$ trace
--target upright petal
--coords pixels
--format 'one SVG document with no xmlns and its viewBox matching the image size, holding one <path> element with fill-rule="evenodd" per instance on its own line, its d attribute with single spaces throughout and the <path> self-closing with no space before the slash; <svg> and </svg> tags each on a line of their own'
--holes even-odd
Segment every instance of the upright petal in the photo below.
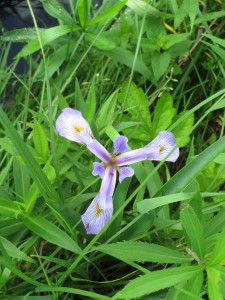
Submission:
<svg viewBox="0 0 225 300">
<path fill-rule="evenodd" d="M 121 183 L 124 179 L 128 177 L 132 177 L 134 175 L 134 171 L 133 168 L 129 167 L 121 167 L 118 169 L 119 175 L 119 182 Z"/>
<path fill-rule="evenodd" d="M 128 140 L 127 137 L 123 136 L 121 136 L 121 135 L 117 137 L 114 141 L 114 154 L 117 155 L 119 153 L 124 152 L 128 150 L 130 150 L 130 148 L 127 144 Z"/>
<path fill-rule="evenodd" d="M 176 143 L 175 137 L 174 136 L 171 132 L 167 131 L 161 131 L 155 139 L 146 146 L 143 148 L 145 149 L 147 154 L 147 158 L 151 160 L 155 160 L 160 161 L 166 159 L 166 161 L 168 161 L 175 162 L 177 159 L 179 155 L 179 149 Z"/>
<path fill-rule="evenodd" d="M 59 116 L 56 121 L 56 129 L 59 134 L 60 135 L 72 141 L 79 143 L 83 143 L 79 138 L 76 133 L 82 132 L 86 132 L 89 136 L 93 138 L 93 134 L 89 125 L 85 119 L 83 117 L 81 112 L 80 111 L 69 108 L 65 108 Z"/>
<path fill-rule="evenodd" d="M 81 217 L 83 223 L 86 230 L 88 234 L 97 234 L 105 225 L 111 218 L 113 213 L 113 210 L 112 197 L 108 197 L 99 193 L 93 200 L 89 206 L 86 211 Z M 105 209 L 101 208 L 101 203 L 105 201 Z"/>
<path fill-rule="evenodd" d="M 101 180 L 103 178 L 105 173 L 105 169 L 102 163 L 98 162 L 94 162 L 94 164 L 93 162 L 94 168 L 92 172 L 92 175 L 96 176 L 100 176 Z"/>
</svg>

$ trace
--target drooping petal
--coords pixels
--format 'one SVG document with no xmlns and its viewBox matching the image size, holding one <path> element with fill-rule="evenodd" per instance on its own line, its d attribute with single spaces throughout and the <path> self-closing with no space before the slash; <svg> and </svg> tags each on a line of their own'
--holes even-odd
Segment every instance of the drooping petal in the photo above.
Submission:
<svg viewBox="0 0 225 300">
<path fill-rule="evenodd" d="M 112 159 L 110 153 L 106 150 L 104 146 L 99 143 L 96 139 L 94 139 L 91 137 L 85 132 L 80 132 L 76 134 L 78 135 L 77 136 L 82 143 L 85 144 L 88 149 L 97 157 L 101 160 L 106 163 L 110 163 Z"/>
<path fill-rule="evenodd" d="M 59 134 L 60 135 L 72 141 L 79 143 L 83 143 L 79 138 L 76 133 L 82 132 L 86 132 L 89 136 L 93 138 L 93 134 L 89 125 L 85 119 L 83 117 L 81 112 L 80 111 L 69 108 L 65 108 L 59 116 L 56 121 L 56 129 Z"/>
<path fill-rule="evenodd" d="M 129 167 L 122 167 L 118 169 L 119 173 L 119 182 L 121 183 L 124 179 L 128 177 L 132 177 L 134 175 L 134 171 L 133 168 Z"/>
<path fill-rule="evenodd" d="M 88 234 L 97 234 L 104 226 L 109 220 L 112 216 L 113 210 L 112 196 L 114 192 L 116 180 L 116 169 L 110 165 L 105 168 L 105 172 L 100 189 L 99 193 L 97 195 L 93 200 L 81 218 L 84 225 Z"/>
<path fill-rule="evenodd" d="M 114 164 L 117 166 L 122 166 L 131 164 L 142 161 L 147 159 L 147 154 L 143 147 L 138 149 L 134 150 L 118 155 L 114 160 Z"/>
<path fill-rule="evenodd" d="M 93 176 L 100 176 L 101 180 L 103 178 L 105 173 L 105 169 L 102 163 L 98 162 L 94 162 L 94 164 L 93 162 L 94 168 L 92 172 Z"/>
<path fill-rule="evenodd" d="M 155 139 L 146 146 L 144 148 L 146 151 L 148 157 L 149 158 L 147 159 L 160 161 L 166 159 L 166 161 L 168 161 L 175 162 L 177 159 L 179 155 L 179 149 L 177 146 L 176 141 L 174 136 L 171 132 L 167 131 L 161 131 Z"/>
<path fill-rule="evenodd" d="M 122 137 L 121 135 L 117 137 L 114 141 L 114 154 L 117 155 L 119 153 L 124 152 L 130 149 L 131 148 L 127 145 L 128 141 L 127 137 L 123 136 Z"/>
<path fill-rule="evenodd" d="M 113 213 L 113 210 L 112 197 L 108 197 L 99 193 L 93 200 L 89 206 L 86 211 L 81 217 L 83 223 L 88 234 L 97 234 L 105 225 L 111 218 Z M 106 204 L 104 209 L 100 207 L 102 202 L 103 203 L 103 202 Z"/>
</svg>

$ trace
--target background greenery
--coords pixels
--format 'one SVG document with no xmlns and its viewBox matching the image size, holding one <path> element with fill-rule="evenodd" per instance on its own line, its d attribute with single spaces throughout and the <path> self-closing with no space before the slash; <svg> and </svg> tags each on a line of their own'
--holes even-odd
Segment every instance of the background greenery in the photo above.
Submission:
<svg viewBox="0 0 225 300">
<path fill-rule="evenodd" d="M 199 299 L 221 300 L 225 298 L 225 191 L 225 139 L 224 135 L 225 79 L 225 55 L 224 28 L 225 6 L 222 1 L 194 0 L 145 1 L 141 0 L 113 1 L 104 1 L 101 7 L 94 6 L 90 0 L 71 0 L 68 12 L 57 0 L 41 0 L 44 10 L 58 21 L 58 25 L 51 28 L 38 27 L 31 1 L 27 0 L 34 27 L 10 31 L 3 30 L 0 40 L 1 45 L 0 72 L 1 83 L 0 132 L 0 299 L 7 299 L 147 299 L 186 300 Z M 68 106 L 80 110 L 91 125 L 95 135 L 108 149 L 112 149 L 112 140 L 117 132 L 126 135 L 132 148 L 136 148 L 146 144 L 162 130 L 168 129 L 174 133 L 180 148 L 180 156 L 176 163 L 153 163 L 149 161 L 135 164 L 135 176 L 118 185 L 114 197 L 114 216 L 101 232 L 95 236 L 87 235 L 79 218 L 98 191 L 100 180 L 91 176 L 93 156 L 82 146 L 59 137 L 55 129 L 55 120 L 63 108 Z M 10 48 L 18 42 L 25 44 L 10 66 L 6 65 Z M 17 74 L 16 66 L 24 58 L 30 67 L 26 74 Z"/>
</svg>

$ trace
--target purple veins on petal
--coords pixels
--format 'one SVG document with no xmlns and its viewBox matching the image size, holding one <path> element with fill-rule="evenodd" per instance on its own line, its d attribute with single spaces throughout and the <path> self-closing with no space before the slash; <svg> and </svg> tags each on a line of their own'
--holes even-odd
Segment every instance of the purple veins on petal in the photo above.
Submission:
<svg viewBox="0 0 225 300">
<path fill-rule="evenodd" d="M 121 135 L 117 137 L 114 141 L 114 154 L 117 155 L 119 153 L 124 152 L 131 149 L 130 148 L 127 144 L 128 142 L 128 141 L 127 137 L 123 136 L 121 136 Z"/>
<path fill-rule="evenodd" d="M 111 218 L 113 213 L 113 210 L 112 197 L 107 197 L 106 195 L 99 193 L 92 201 L 91 203 L 85 212 L 81 217 L 83 223 L 86 230 L 88 234 L 97 234 L 105 225 Z M 105 203 L 104 208 L 101 206 L 103 202 Z"/>
<path fill-rule="evenodd" d="M 103 178 L 105 173 L 105 169 L 102 163 L 98 162 L 94 162 L 93 164 L 94 168 L 92 172 L 93 176 L 100 176 L 101 180 Z"/>
<path fill-rule="evenodd" d="M 175 137 L 174 136 L 171 132 L 167 131 L 161 131 L 155 139 L 147 145 L 144 148 L 147 154 L 148 158 L 148 159 L 160 161 L 164 159 L 167 161 L 175 162 L 177 159 L 179 155 L 179 149 L 176 143 Z"/>
<path fill-rule="evenodd" d="M 134 175 L 134 171 L 133 168 L 129 167 L 120 167 L 118 171 L 119 171 L 119 182 L 121 183 L 124 179 L 128 177 L 132 177 Z"/>
<path fill-rule="evenodd" d="M 88 134 L 91 138 L 94 138 L 93 134 L 89 125 L 85 119 L 83 117 L 81 112 L 77 110 L 75 110 L 71 108 L 64 108 L 62 112 L 58 117 L 56 121 L 56 129 L 59 134 L 60 135 L 72 141 L 79 143 L 83 143 L 79 138 L 77 134 L 80 132 L 84 132 Z"/>
</svg>

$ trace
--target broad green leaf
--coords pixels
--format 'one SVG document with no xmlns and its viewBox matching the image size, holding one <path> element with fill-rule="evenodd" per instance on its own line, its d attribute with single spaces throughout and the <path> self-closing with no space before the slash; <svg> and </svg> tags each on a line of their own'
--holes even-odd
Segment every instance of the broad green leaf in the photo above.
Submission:
<svg viewBox="0 0 225 300">
<path fill-rule="evenodd" d="M 18 259 L 19 260 L 24 260 L 28 262 L 33 263 L 35 262 L 32 258 L 28 257 L 24 252 L 20 250 L 11 242 L 3 237 L 0 236 L 0 242 L 4 248 L 7 253 L 8 256 L 14 258 Z"/>
<path fill-rule="evenodd" d="M 183 191 L 193 179 L 195 179 L 198 174 L 219 154 L 225 150 L 225 137 L 223 137 L 217 141 L 210 146 L 201 153 L 188 164 L 184 167 L 170 180 L 165 184 L 159 192 L 165 195 L 177 193 Z"/>
<path fill-rule="evenodd" d="M 71 27 L 72 26 L 60 25 L 51 28 L 42 30 L 40 33 L 40 38 L 42 46 L 49 45 L 55 40 L 60 37 L 72 31 L 78 30 L 81 29 L 77 26 Z M 36 38 L 32 40 L 25 46 L 24 46 L 22 50 L 18 53 L 17 58 L 20 58 L 31 54 L 35 52 L 41 48 L 40 42 L 38 37 L 36 37 Z"/>
<path fill-rule="evenodd" d="M 102 51 L 104 54 L 112 59 L 125 65 L 132 69 L 133 67 L 134 69 L 134 70 L 141 74 L 152 82 L 155 83 L 155 79 L 154 79 L 153 75 L 150 70 L 143 61 L 142 59 L 138 58 L 137 59 L 135 58 L 135 54 L 130 51 L 121 47 L 116 47 L 112 49 L 110 49 L 107 51 Z M 135 66 L 133 66 L 135 59 L 137 60 Z"/>
<path fill-rule="evenodd" d="M 49 156 L 48 146 L 48 142 L 47 137 L 42 126 L 41 125 L 36 119 L 34 119 L 33 132 L 33 139 L 35 147 L 40 156 L 42 157 L 44 162 L 46 162 Z"/>
<path fill-rule="evenodd" d="M 88 19 L 89 7 L 89 1 L 87 0 L 80 0 L 78 6 L 78 14 L 80 23 L 83 28 L 84 28 Z"/>
<path fill-rule="evenodd" d="M 74 25 L 74 21 L 71 16 L 66 10 L 63 5 L 59 1 L 55 0 L 41 0 L 44 10 L 50 15 L 55 18 L 61 21 L 65 24 L 72 26 Z"/>
<path fill-rule="evenodd" d="M 47 241 L 65 249 L 69 250 L 74 253 L 79 254 L 81 251 L 80 247 L 79 247 L 75 241 L 70 238 L 67 234 L 51 222 L 42 217 L 37 215 L 32 214 L 25 217 L 27 218 L 22 219 L 23 224 L 29 229 L 33 232 Z"/>
<path fill-rule="evenodd" d="M 189 33 L 183 33 L 181 34 L 172 34 L 166 35 L 161 38 L 162 42 L 162 48 L 164 49 L 168 49 L 172 46 L 183 41 L 186 41 L 190 35 Z"/>
<path fill-rule="evenodd" d="M 161 18 L 168 17 L 168 14 L 165 13 L 157 9 L 153 6 L 152 6 L 147 2 L 140 0 L 128 0 L 127 2 L 127 6 L 131 9 L 136 13 L 139 15 L 143 16 L 146 12 L 147 9 L 147 15 L 159 17 Z"/>
<path fill-rule="evenodd" d="M 129 86 L 127 81 L 125 81 L 122 86 L 120 92 L 118 96 L 119 102 L 123 105 L 123 109 L 130 114 L 131 114 L 135 121 L 139 121 L 143 123 L 143 127 L 147 132 L 150 131 L 151 125 L 151 120 L 150 113 L 147 100 L 144 93 L 142 89 L 137 87 L 134 82 L 131 82 L 130 86 Z"/>
<path fill-rule="evenodd" d="M 142 276 L 130 281 L 124 288 L 115 295 L 112 299 L 119 299 L 126 300 L 133 299 L 144 296 L 149 294 L 175 285 L 181 282 L 187 281 L 191 278 L 196 276 L 203 271 L 203 266 L 187 266 L 189 267 L 171 268 L 152 272 L 149 274 Z"/>
<path fill-rule="evenodd" d="M 8 217 L 17 219 L 22 212 L 23 212 L 22 207 L 20 202 L 13 201 L 7 200 L 0 198 L 0 215 Z"/>
<path fill-rule="evenodd" d="M 25 165 L 16 159 L 11 158 L 13 159 L 13 174 L 15 189 L 16 196 L 16 200 L 21 201 L 21 199 L 24 199 L 30 186 L 30 176 L 28 171 Z"/>
<path fill-rule="evenodd" d="M 221 276 L 221 272 L 215 268 L 211 267 L 207 267 L 207 271 L 208 287 L 208 295 L 210 300 L 223 300 L 224 298 L 221 292 L 221 283 L 222 279 Z"/>
<path fill-rule="evenodd" d="M 140 242 L 127 241 L 110 244 L 103 244 L 94 248 L 93 249 L 115 257 L 120 260 L 129 260 L 139 262 L 148 262 L 169 263 L 184 263 L 190 261 L 190 258 L 186 257 L 181 253 L 179 251 L 164 247 L 159 245 Z"/>
<path fill-rule="evenodd" d="M 97 126 L 98 130 L 100 130 L 106 126 L 111 124 L 113 122 L 113 118 L 117 100 L 117 95 L 118 91 L 114 91 L 109 97 L 101 106 L 100 110 L 99 110 L 95 121 Z"/>
<path fill-rule="evenodd" d="M 173 106 L 173 100 L 170 94 L 168 93 L 164 93 L 158 100 L 155 107 L 154 112 L 154 114 L 152 124 L 152 128 L 153 136 L 156 136 L 162 130 L 164 130 L 168 128 L 172 121 L 173 115 L 174 117 L 175 110 Z"/>
<path fill-rule="evenodd" d="M 177 143 L 179 147 L 184 147 L 185 145 L 189 143 L 190 139 L 189 135 L 191 134 L 194 123 L 194 113 L 191 113 L 188 118 L 180 123 L 180 125 L 174 128 L 173 131 L 174 134 L 176 138 Z M 187 112 L 188 111 L 185 111 L 175 116 L 173 122 L 175 122 L 184 116 Z"/>
<path fill-rule="evenodd" d="M 197 0 L 184 0 L 183 5 L 185 10 L 190 18 L 191 22 L 191 31 L 193 28 L 195 19 L 198 13 L 199 9 L 199 1 Z"/>
<path fill-rule="evenodd" d="M 162 54 L 159 52 L 154 52 L 151 56 L 151 63 L 153 71 L 154 76 L 157 82 L 161 76 L 166 72 L 169 66 L 171 59 L 171 57 L 169 53 L 167 52 L 162 53 Z"/>
<path fill-rule="evenodd" d="M 98 15 L 91 20 L 87 22 L 87 26 L 92 26 L 96 24 L 101 22 L 105 22 L 108 21 L 116 16 L 126 4 L 127 0 L 120 0 L 108 9 L 102 13 Z"/>
<path fill-rule="evenodd" d="M 218 238 L 213 251 L 209 258 L 209 260 L 207 264 L 209 266 L 215 266 L 221 263 L 225 258 L 225 229 L 223 229 L 223 230 L 218 236 Z"/>
<path fill-rule="evenodd" d="M 205 256 L 206 251 L 205 246 L 205 242 L 203 234 L 203 229 L 201 224 L 198 218 L 193 209 L 190 205 L 185 205 L 182 209 L 180 214 L 181 220 L 182 225 L 185 232 L 185 236 L 187 237 L 186 242 L 191 249 L 191 250 L 195 252 L 200 260 L 203 261 Z"/>
<path fill-rule="evenodd" d="M 90 42 L 94 44 L 94 46 L 101 50 L 109 50 L 116 47 L 116 46 L 115 42 L 104 36 L 103 34 L 99 35 L 98 36 L 91 33 L 86 33 L 86 37 Z"/>
</svg>

